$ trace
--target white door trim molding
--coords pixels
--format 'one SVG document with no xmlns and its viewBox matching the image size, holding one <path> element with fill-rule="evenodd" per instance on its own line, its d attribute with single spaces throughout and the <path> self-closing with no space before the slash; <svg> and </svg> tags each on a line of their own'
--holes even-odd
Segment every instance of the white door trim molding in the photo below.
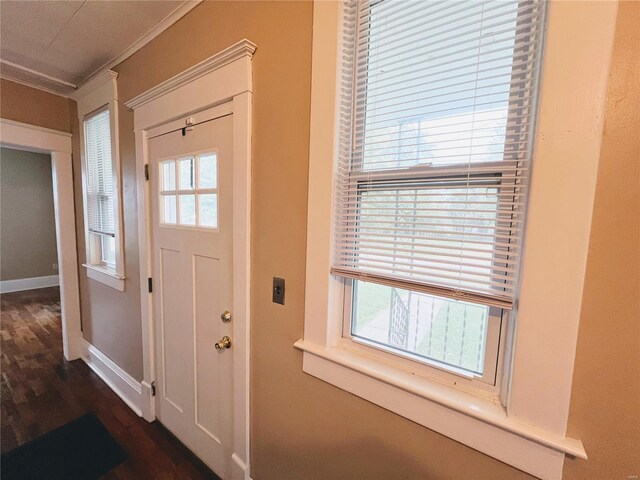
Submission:
<svg viewBox="0 0 640 480">
<path fill-rule="evenodd" d="M 228 102 L 233 114 L 233 185 L 234 249 L 233 253 L 234 387 L 233 447 L 230 462 L 233 479 L 249 479 L 249 367 L 250 285 L 251 153 L 252 57 L 257 45 L 245 39 L 126 102 L 126 107 L 134 109 L 134 126 L 136 141 L 136 160 L 140 275 L 142 279 L 152 277 L 149 185 L 145 180 L 145 167 L 148 163 L 148 142 L 151 129 L 183 117 L 194 117 L 195 124 L 206 109 Z M 153 306 L 146 282 L 141 282 L 141 308 L 143 351 L 142 414 L 149 422 L 155 419 L 155 407 L 151 386 L 156 374 L 155 361 Z"/>
<path fill-rule="evenodd" d="M 73 183 L 71 134 L 59 131 L 0 118 L 0 145 L 16 149 L 51 154 L 57 250 L 59 269 L 61 311 L 63 346 L 64 357 L 69 361 L 80 357 L 80 343 L 82 339 L 78 271 Z"/>
</svg>

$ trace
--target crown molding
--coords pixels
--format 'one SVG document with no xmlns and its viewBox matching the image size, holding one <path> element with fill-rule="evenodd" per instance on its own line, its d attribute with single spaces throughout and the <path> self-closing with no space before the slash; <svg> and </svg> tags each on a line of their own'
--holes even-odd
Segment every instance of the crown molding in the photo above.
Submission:
<svg viewBox="0 0 640 480">
<path fill-rule="evenodd" d="M 60 86 L 65 87 L 76 89 L 77 85 L 55 77 L 46 74 L 38 71 L 13 62 L 4 59 L 0 59 L 0 65 L 5 65 L 11 68 L 13 68 L 30 75 L 44 79 L 45 81 L 60 85 Z"/>
<path fill-rule="evenodd" d="M 124 103 L 128 108 L 135 109 L 152 101 L 204 75 L 220 68 L 236 60 L 246 57 L 251 58 L 256 49 L 256 45 L 247 39 L 243 39 L 235 44 L 210 57 L 154 87 Z"/>
<path fill-rule="evenodd" d="M 66 94 L 56 90 L 31 82 L 3 73 L 0 75 L 0 79 L 12 82 L 18 84 L 44 92 L 61 97 L 66 98 L 70 98 L 69 94 Z"/>
<path fill-rule="evenodd" d="M 0 77 L 10 81 L 63 97 L 75 99 L 82 97 L 80 93 L 86 85 L 94 84 L 94 80 L 101 77 L 107 71 L 126 60 L 153 40 L 202 2 L 204 0 L 185 0 L 160 22 L 134 42 L 125 50 L 86 76 L 77 85 L 24 66 L 5 60 L 0 60 L 0 65 L 6 67 Z"/>
<path fill-rule="evenodd" d="M 87 82 L 91 81 L 103 71 L 108 70 L 123 62 L 145 46 L 192 10 L 194 8 L 200 4 L 203 0 L 186 0 L 170 13 L 159 23 L 137 40 L 121 53 L 114 57 L 85 77 L 85 78 L 80 84 L 82 87 Z"/>
</svg>

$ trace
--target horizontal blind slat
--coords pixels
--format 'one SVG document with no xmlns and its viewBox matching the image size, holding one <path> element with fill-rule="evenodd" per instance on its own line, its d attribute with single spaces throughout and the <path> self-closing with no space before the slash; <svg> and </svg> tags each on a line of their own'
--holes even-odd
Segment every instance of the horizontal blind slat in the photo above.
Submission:
<svg viewBox="0 0 640 480">
<path fill-rule="evenodd" d="M 114 187 L 113 169 L 111 145 L 110 118 L 109 110 L 104 110 L 84 119 L 87 180 L 87 207 L 88 227 L 89 231 L 98 235 L 115 236 Z"/>
<path fill-rule="evenodd" d="M 449 296 L 464 295 L 480 303 L 508 308 L 514 300 L 527 204 L 533 121 L 536 111 L 541 43 L 544 26 L 544 3 L 532 0 L 452 2 L 405 2 L 393 0 L 369 1 L 346 2 L 343 34 L 338 131 L 338 156 L 334 209 L 333 274 Z"/>
</svg>

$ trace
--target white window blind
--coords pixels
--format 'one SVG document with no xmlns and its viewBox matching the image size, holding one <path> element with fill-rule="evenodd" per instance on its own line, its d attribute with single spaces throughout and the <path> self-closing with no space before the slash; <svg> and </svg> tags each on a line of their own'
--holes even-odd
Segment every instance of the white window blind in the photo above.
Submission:
<svg viewBox="0 0 640 480">
<path fill-rule="evenodd" d="M 111 145 L 110 116 L 108 109 L 84 119 L 85 133 L 87 173 L 87 198 L 88 228 L 90 233 L 106 236 L 115 237 L 113 163 Z"/>
<path fill-rule="evenodd" d="M 336 180 L 333 274 L 451 298 L 459 298 L 509 309 L 514 301 L 523 238 L 544 24 L 544 2 L 529 1 L 406 1 L 384 0 L 347 3 L 343 28 L 341 95 L 339 126 L 339 156 Z"/>
</svg>

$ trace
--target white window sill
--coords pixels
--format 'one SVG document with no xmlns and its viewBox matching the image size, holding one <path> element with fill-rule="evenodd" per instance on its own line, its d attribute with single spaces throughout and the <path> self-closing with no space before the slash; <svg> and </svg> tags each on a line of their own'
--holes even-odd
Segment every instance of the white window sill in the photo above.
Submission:
<svg viewBox="0 0 640 480">
<path fill-rule="evenodd" d="M 560 479 L 565 455 L 586 459 L 586 453 L 581 442 L 510 418 L 502 405 L 494 401 L 435 382 L 353 352 L 343 347 L 326 348 L 300 340 L 293 346 L 303 351 L 303 371 L 336 386 L 497 459 L 543 479 Z"/>
<path fill-rule="evenodd" d="M 119 291 L 124 291 L 125 283 L 125 277 L 116 273 L 115 270 L 105 267 L 96 265 L 82 264 L 87 270 L 87 276 L 92 279 L 102 283 Z"/>
</svg>

